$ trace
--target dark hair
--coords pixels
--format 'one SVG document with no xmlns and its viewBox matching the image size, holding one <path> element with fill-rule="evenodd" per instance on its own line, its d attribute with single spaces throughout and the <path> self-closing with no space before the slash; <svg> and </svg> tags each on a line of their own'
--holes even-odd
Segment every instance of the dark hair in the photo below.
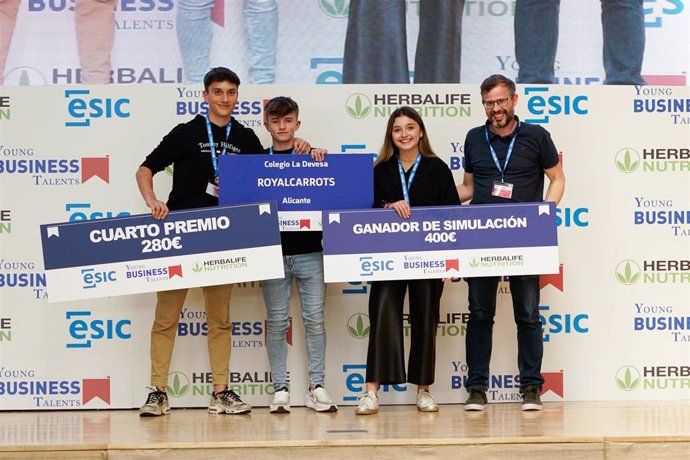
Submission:
<svg viewBox="0 0 690 460">
<path fill-rule="evenodd" d="M 378 156 L 375 162 L 376 165 L 386 162 L 394 156 L 399 154 L 399 150 L 392 141 L 392 136 L 393 126 L 396 119 L 402 116 L 410 118 L 418 124 L 423 135 L 419 142 L 419 150 L 423 157 L 435 157 L 436 155 L 433 150 L 430 143 L 423 120 L 417 111 L 411 107 L 407 106 L 402 106 L 392 112 L 388 120 L 386 132 L 383 143 Z"/>
<path fill-rule="evenodd" d="M 235 84 L 238 88 L 240 85 L 240 79 L 236 73 L 229 69 L 225 67 L 216 67 L 208 71 L 204 77 L 204 87 L 207 92 L 208 88 L 212 83 L 217 82 L 230 81 L 228 82 Z"/>
<path fill-rule="evenodd" d="M 297 103 L 289 97 L 281 96 L 270 99 L 265 106 L 264 110 L 266 118 L 273 116 L 283 117 L 294 112 L 296 116 L 299 116 L 299 108 Z"/>
<path fill-rule="evenodd" d="M 509 91 L 511 98 L 516 92 L 516 87 L 514 82 L 510 79 L 500 74 L 495 74 L 488 77 L 481 83 L 480 90 L 482 96 L 490 91 L 496 87 L 502 85 L 506 86 Z"/>
</svg>

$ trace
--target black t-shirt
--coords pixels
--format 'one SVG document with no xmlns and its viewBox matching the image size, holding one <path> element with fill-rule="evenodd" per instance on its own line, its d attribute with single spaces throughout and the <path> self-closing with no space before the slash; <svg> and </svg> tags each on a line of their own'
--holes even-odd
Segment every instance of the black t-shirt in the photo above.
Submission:
<svg viewBox="0 0 690 460">
<path fill-rule="evenodd" d="M 534 202 L 543 200 L 544 178 L 544 170 L 555 166 L 559 163 L 558 152 L 548 132 L 543 127 L 518 121 L 519 125 L 512 154 L 506 168 L 505 161 L 509 146 L 515 131 L 507 136 L 500 136 L 488 130 L 489 122 L 485 125 L 471 129 L 467 134 L 464 146 L 465 164 L 465 172 L 473 174 L 474 193 L 471 203 L 476 204 L 516 202 Z M 489 139 L 496 153 L 500 165 L 505 168 L 504 181 L 513 185 L 512 199 L 497 197 L 491 195 L 494 181 L 501 181 L 501 175 L 494 162 L 486 138 L 485 129 L 489 134 Z"/>
<path fill-rule="evenodd" d="M 408 192 L 411 206 L 428 206 L 459 205 L 460 201 L 451 171 L 443 160 L 437 157 L 422 157 Z M 378 164 L 374 170 L 374 207 L 383 207 L 385 203 L 390 203 L 405 199 L 404 197 L 398 166 L 398 156 L 395 155 L 385 163 Z M 406 172 L 406 181 L 408 181 L 412 168 Z"/>
<path fill-rule="evenodd" d="M 300 255 L 323 251 L 322 242 L 322 231 L 286 231 L 280 233 L 282 249 L 284 255 Z M 288 150 L 274 150 L 273 153 L 279 155 L 292 154 L 292 149 Z M 269 154 L 271 149 L 265 149 L 263 153 Z"/>
<path fill-rule="evenodd" d="M 214 206 L 218 206 L 218 199 L 206 192 L 208 182 L 214 178 L 214 172 L 205 119 L 202 115 L 198 115 L 187 123 L 180 124 L 164 137 L 160 143 L 146 158 L 142 165 L 147 167 L 155 174 L 174 163 L 173 182 L 167 205 L 170 210 L 175 210 Z M 227 154 L 257 154 L 263 152 L 263 148 L 255 133 L 232 118 L 230 135 L 226 143 L 226 126 L 221 127 L 211 123 L 216 155 L 219 157 L 225 145 Z"/>
</svg>

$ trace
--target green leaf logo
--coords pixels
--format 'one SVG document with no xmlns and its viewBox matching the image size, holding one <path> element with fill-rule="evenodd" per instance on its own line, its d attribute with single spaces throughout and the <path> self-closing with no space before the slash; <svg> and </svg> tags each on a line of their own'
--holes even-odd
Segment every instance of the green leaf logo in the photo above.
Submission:
<svg viewBox="0 0 690 460">
<path fill-rule="evenodd" d="M 196 273 L 198 273 L 202 271 L 203 270 L 203 266 L 198 262 L 195 262 L 192 267 L 192 270 Z"/>
<path fill-rule="evenodd" d="M 639 265 L 635 261 L 631 260 L 623 260 L 616 266 L 615 275 L 617 280 L 622 284 L 626 285 L 630 285 L 634 284 L 639 280 L 641 272 Z"/>
<path fill-rule="evenodd" d="M 335 18 L 344 18 L 348 17 L 349 11 L 349 1 L 345 0 L 319 0 L 319 5 L 322 11 L 328 15 Z"/>
<path fill-rule="evenodd" d="M 355 93 L 348 98 L 346 102 L 346 110 L 349 116 L 356 119 L 361 119 L 366 117 L 371 111 L 371 102 L 369 98 L 365 95 L 361 93 Z"/>
<path fill-rule="evenodd" d="M 173 176 L 174 170 L 174 163 L 165 168 L 165 172 L 170 176 Z"/>
<path fill-rule="evenodd" d="M 625 148 L 618 151 L 615 157 L 615 163 L 616 167 L 620 172 L 627 173 L 631 173 L 637 170 L 639 166 L 640 162 L 640 158 L 639 153 L 635 150 L 631 148 Z"/>
<path fill-rule="evenodd" d="M 617 371 L 616 376 L 616 384 L 621 390 L 626 391 L 631 391 L 638 387 L 640 382 L 640 374 L 638 370 L 634 367 L 630 366 L 624 366 Z"/>
<path fill-rule="evenodd" d="M 347 325 L 347 329 L 350 335 L 354 338 L 358 339 L 367 338 L 369 334 L 370 330 L 369 318 L 368 315 L 362 313 L 358 313 L 351 316 L 348 320 Z"/>
<path fill-rule="evenodd" d="M 168 374 L 168 379 L 169 385 L 166 386 L 166 390 L 168 394 L 172 397 L 181 397 L 185 395 L 189 390 L 190 386 L 189 380 L 186 375 L 180 372 L 175 371 Z"/>
<path fill-rule="evenodd" d="M 477 268 L 479 265 L 480 264 L 478 259 L 475 257 L 469 262 L 470 267 L 475 268 Z"/>
</svg>

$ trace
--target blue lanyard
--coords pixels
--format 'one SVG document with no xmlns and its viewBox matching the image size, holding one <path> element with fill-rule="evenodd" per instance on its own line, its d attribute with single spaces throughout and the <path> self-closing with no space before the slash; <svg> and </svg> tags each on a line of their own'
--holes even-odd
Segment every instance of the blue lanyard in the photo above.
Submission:
<svg viewBox="0 0 690 460">
<path fill-rule="evenodd" d="M 520 126 L 520 121 L 518 124 L 510 142 L 506 156 L 505 163 L 502 169 L 497 156 L 497 155 L 493 147 L 490 142 L 489 137 L 489 130 L 485 125 L 485 137 L 490 149 L 491 154 L 494 162 L 498 170 L 501 175 L 501 180 L 503 183 L 506 168 L 511 157 L 515 142 Z"/>
<path fill-rule="evenodd" d="M 269 147 L 269 154 L 272 155 L 274 154 L 274 151 L 272 147 L 273 146 Z M 293 148 L 290 153 L 290 154 L 294 154 L 294 146 Z"/>
<path fill-rule="evenodd" d="M 405 177 L 405 173 L 401 162 L 398 158 L 398 165 L 404 198 L 408 205 L 410 205 L 409 190 L 413 181 L 418 166 L 421 160 L 422 155 L 419 152 L 413 166 L 410 174 L 409 181 L 406 181 Z"/>
<path fill-rule="evenodd" d="M 214 178 L 219 176 L 218 162 L 212 130 L 210 121 L 207 114 L 205 117 L 208 138 L 210 145 L 211 157 L 213 165 L 214 171 Z M 230 121 L 226 127 L 226 137 L 223 148 L 220 155 L 225 155 L 227 150 L 227 143 L 230 134 L 232 121 Z"/>
</svg>

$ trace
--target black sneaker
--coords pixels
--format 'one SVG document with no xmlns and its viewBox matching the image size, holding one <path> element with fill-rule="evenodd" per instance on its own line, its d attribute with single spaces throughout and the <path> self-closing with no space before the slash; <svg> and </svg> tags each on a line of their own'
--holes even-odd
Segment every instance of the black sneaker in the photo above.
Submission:
<svg viewBox="0 0 690 460">
<path fill-rule="evenodd" d="M 520 390 L 523 400 L 521 408 L 524 411 L 540 411 L 543 409 L 543 405 L 541 401 L 540 396 L 541 389 L 539 385 L 529 385 Z"/>
<path fill-rule="evenodd" d="M 485 405 L 488 403 L 485 391 L 475 390 L 470 390 L 469 396 L 465 402 L 464 407 L 465 411 L 482 411 L 485 409 Z"/>
<path fill-rule="evenodd" d="M 152 390 L 149 394 L 145 403 L 139 410 L 139 415 L 143 417 L 154 416 L 160 416 L 170 414 L 167 392 L 159 391 L 155 388 L 149 388 Z"/>
</svg>

